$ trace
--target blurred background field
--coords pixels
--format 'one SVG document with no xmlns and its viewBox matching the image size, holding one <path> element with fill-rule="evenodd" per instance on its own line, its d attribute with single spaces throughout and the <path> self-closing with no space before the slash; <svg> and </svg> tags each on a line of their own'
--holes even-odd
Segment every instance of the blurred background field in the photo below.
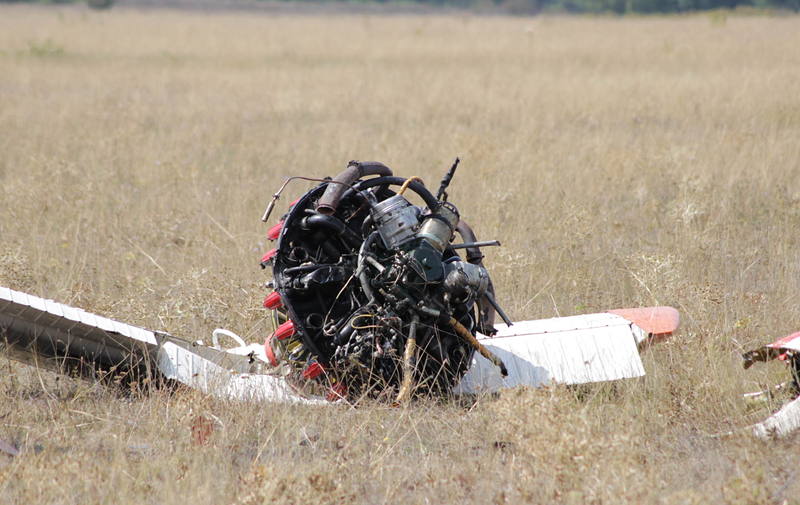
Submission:
<svg viewBox="0 0 800 505">
<path fill-rule="evenodd" d="M 230 11 L 141 10 L 3 5 L 0 13 L 0 285 L 62 301 L 118 319 L 194 339 L 223 326 L 257 342 L 269 331 L 260 305 L 268 278 L 257 263 L 269 246 L 260 216 L 269 197 L 287 175 L 335 176 L 350 159 L 384 161 L 402 176 L 418 175 L 434 186 L 456 155 L 463 161 L 449 193 L 481 239 L 500 239 L 504 246 L 487 252 L 500 301 L 515 320 L 660 304 L 676 306 L 683 316 L 681 334 L 644 356 L 648 376 L 641 380 L 577 390 L 514 391 L 467 406 L 427 401 L 402 410 L 376 405 L 353 409 L 230 404 L 187 392 L 141 396 L 39 372 L 0 357 L 0 438 L 23 448 L 19 458 L 0 457 L 0 503 L 550 503 L 799 503 L 797 438 L 767 443 L 742 435 L 714 437 L 768 415 L 769 407 L 751 411 L 737 396 L 779 378 L 779 366 L 742 371 L 740 352 L 800 328 L 797 294 L 800 281 L 800 17 L 698 15 L 666 18 L 483 17 L 462 13 L 433 15 L 293 15 Z M 212 434 L 199 445 L 191 430 L 198 416 L 212 421 Z M 291 186 L 284 204 L 309 186 Z"/>
<path fill-rule="evenodd" d="M 699 11 L 714 11 L 714 17 L 724 17 L 733 10 L 737 14 L 783 15 L 800 11 L 800 0 L 0 0 L 0 3 L 32 3 L 52 5 L 81 3 L 98 10 L 109 9 L 117 6 L 143 8 L 158 7 L 211 11 L 230 10 L 272 12 L 319 12 L 336 13 L 371 12 L 394 13 L 405 12 L 428 13 L 452 11 L 466 11 L 497 14 L 530 15 L 542 13 L 551 14 L 665 14 L 688 13 Z"/>
</svg>

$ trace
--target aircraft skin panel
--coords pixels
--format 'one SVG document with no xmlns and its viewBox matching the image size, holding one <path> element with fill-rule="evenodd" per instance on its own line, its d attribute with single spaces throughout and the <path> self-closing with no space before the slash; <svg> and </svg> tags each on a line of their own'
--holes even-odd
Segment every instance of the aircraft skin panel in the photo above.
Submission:
<svg viewBox="0 0 800 505">
<path fill-rule="evenodd" d="M 491 392 L 520 385 L 539 386 L 555 383 L 574 384 L 606 381 L 643 376 L 645 372 L 637 348 L 638 339 L 631 322 L 618 315 L 610 314 L 592 314 L 563 318 L 569 321 L 559 321 L 552 319 L 514 323 L 511 327 L 497 324 L 498 334 L 493 337 L 480 336 L 479 341 L 502 360 L 508 369 L 509 375 L 503 379 L 497 367 L 484 357 L 476 353 L 471 366 L 454 391 L 458 393 Z"/>
<path fill-rule="evenodd" d="M 328 403 L 325 399 L 317 397 L 304 397 L 295 392 L 284 378 L 276 375 L 260 374 L 232 373 L 229 369 L 224 368 L 188 349 L 167 341 L 159 348 L 157 361 L 159 369 L 165 378 L 177 381 L 190 387 L 215 396 L 240 401 L 266 401 L 286 403 L 322 404 Z"/>
<path fill-rule="evenodd" d="M 49 313 L 57 317 L 64 317 L 63 305 L 52 300 L 45 300 L 45 310 Z"/>
<path fill-rule="evenodd" d="M 776 437 L 782 437 L 788 435 L 796 430 L 800 427 L 800 397 L 799 397 L 785 404 L 782 408 L 762 422 L 752 426 L 752 433 L 761 438 Z"/>
<path fill-rule="evenodd" d="M 498 332 L 494 337 L 479 336 L 479 338 L 496 339 L 524 335 L 554 333 L 621 325 L 629 325 L 630 321 L 618 315 L 607 313 L 598 313 L 573 316 L 561 317 L 529 321 L 519 321 L 510 326 L 501 323 L 494 325 Z"/>
<path fill-rule="evenodd" d="M 796 332 L 785 337 L 783 337 L 774 342 L 767 345 L 766 347 L 783 350 L 784 349 L 789 350 L 800 351 L 800 332 Z"/>
<path fill-rule="evenodd" d="M 763 362 L 778 359 L 785 362 L 789 369 L 792 380 L 774 387 L 782 389 L 788 385 L 794 392 L 794 398 L 786 403 L 777 411 L 760 423 L 750 426 L 752 433 L 759 437 L 765 438 L 786 436 L 800 428 L 800 398 L 797 394 L 800 388 L 800 332 L 796 332 L 743 354 L 744 368 L 748 368 L 756 362 Z M 772 391 L 766 390 L 761 392 L 751 393 L 744 396 L 757 398 L 764 396 L 769 397 Z"/>
<path fill-rule="evenodd" d="M 3 333 L 3 340 L 7 340 L 14 348 L 15 356 L 23 358 L 28 354 L 26 361 L 34 362 L 38 357 L 32 355 L 38 352 L 48 352 L 52 354 L 71 355 L 84 353 L 88 359 L 104 354 L 108 357 L 123 354 L 132 355 L 143 344 L 153 346 L 157 345 L 155 334 L 150 331 L 90 313 L 77 308 L 0 286 L 0 329 Z"/>
</svg>

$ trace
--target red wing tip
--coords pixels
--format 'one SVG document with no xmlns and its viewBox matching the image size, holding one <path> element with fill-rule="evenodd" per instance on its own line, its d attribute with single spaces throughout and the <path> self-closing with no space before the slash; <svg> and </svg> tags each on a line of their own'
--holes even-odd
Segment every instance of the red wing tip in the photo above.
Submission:
<svg viewBox="0 0 800 505">
<path fill-rule="evenodd" d="M 800 332 L 796 332 L 781 338 L 765 346 L 774 349 L 782 349 L 787 348 L 796 350 L 800 350 Z"/>
<path fill-rule="evenodd" d="M 745 369 L 749 368 L 755 361 L 767 361 L 775 359 L 787 360 L 789 351 L 800 352 L 800 332 L 796 332 L 781 338 L 773 342 L 762 346 L 757 349 L 747 352 L 743 354 Z"/>
<path fill-rule="evenodd" d="M 680 321 L 679 313 L 675 308 L 667 306 L 659 307 L 648 307 L 616 309 L 607 312 L 618 315 L 632 322 L 646 332 L 654 336 L 668 336 L 678 329 Z"/>
</svg>

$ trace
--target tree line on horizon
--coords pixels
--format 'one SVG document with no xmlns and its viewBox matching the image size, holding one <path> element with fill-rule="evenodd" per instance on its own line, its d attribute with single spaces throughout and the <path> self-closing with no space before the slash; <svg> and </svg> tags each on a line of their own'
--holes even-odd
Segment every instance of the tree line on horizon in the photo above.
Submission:
<svg viewBox="0 0 800 505">
<path fill-rule="evenodd" d="M 519 14 L 533 14 L 541 12 L 587 13 L 598 14 L 673 14 L 707 10 L 743 8 L 768 11 L 775 10 L 800 12 L 800 0 L 399 0 L 399 1 L 432 5 L 471 7 L 476 6 L 487 6 L 487 3 Z M 398 0 L 356 0 L 360 1 L 375 1 L 381 3 L 389 3 Z M 307 0 L 282 0 L 286 1 L 309 1 Z"/>
<path fill-rule="evenodd" d="M 534 12 L 543 11 L 557 11 L 579 13 L 605 13 L 624 14 L 629 13 L 652 14 L 667 14 L 719 9 L 749 8 L 769 10 L 773 9 L 799 11 L 800 7 L 800 0 L 506 0 L 529 5 L 529 9 Z"/>
<path fill-rule="evenodd" d="M 397 3 L 436 6 L 448 6 L 464 8 L 495 8 L 518 14 L 534 14 L 542 12 L 586 13 L 597 14 L 668 14 L 720 9 L 747 8 L 766 11 L 775 10 L 800 12 L 800 0 L 277 0 L 283 2 L 323 3 L 333 2 L 378 3 L 386 4 Z M 0 3 L 72 3 L 76 1 L 86 2 L 90 7 L 102 9 L 111 7 L 115 3 L 126 3 L 125 1 L 105 0 L 0 0 Z M 171 3 L 165 0 L 166 5 Z"/>
</svg>

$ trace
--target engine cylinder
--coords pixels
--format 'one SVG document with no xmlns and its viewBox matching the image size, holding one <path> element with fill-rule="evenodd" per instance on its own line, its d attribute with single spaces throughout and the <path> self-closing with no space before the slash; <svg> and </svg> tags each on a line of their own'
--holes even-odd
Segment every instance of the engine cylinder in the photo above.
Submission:
<svg viewBox="0 0 800 505">
<path fill-rule="evenodd" d="M 374 222 L 384 243 L 387 248 L 396 248 L 414 239 L 419 222 L 419 208 L 413 205 L 404 197 L 398 194 L 388 198 L 374 205 L 372 214 Z"/>
<path fill-rule="evenodd" d="M 437 212 L 429 215 L 425 219 L 417 235 L 419 237 L 425 239 L 441 253 L 446 249 L 452 238 L 456 226 L 459 220 L 459 215 L 457 209 L 452 204 L 446 203 L 441 205 Z"/>
</svg>

